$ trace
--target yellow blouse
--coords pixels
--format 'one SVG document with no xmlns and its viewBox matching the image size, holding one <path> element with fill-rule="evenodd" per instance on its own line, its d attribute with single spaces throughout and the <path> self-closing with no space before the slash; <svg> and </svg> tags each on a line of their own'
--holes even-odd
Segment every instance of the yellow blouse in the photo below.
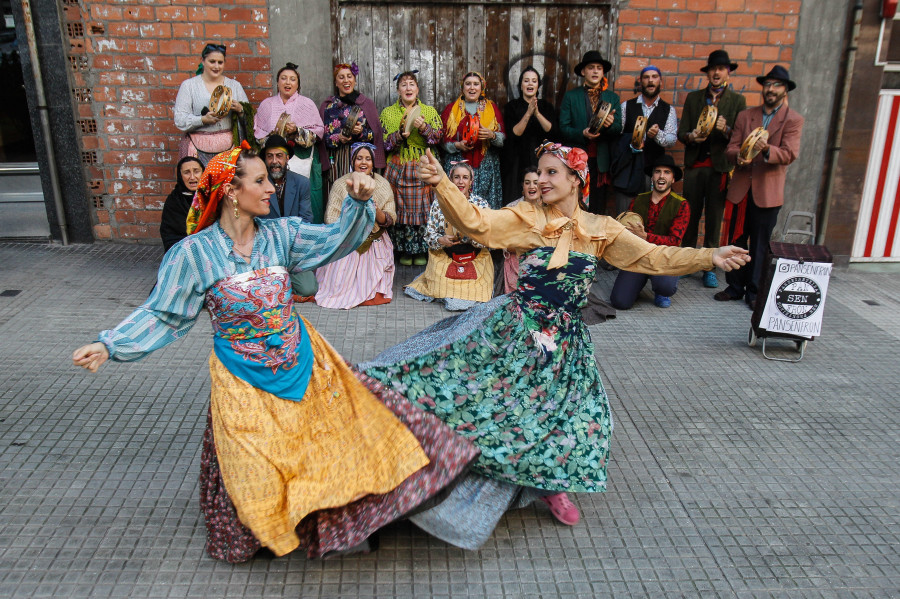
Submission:
<svg viewBox="0 0 900 599">
<path fill-rule="evenodd" d="M 487 247 L 521 252 L 540 247 L 560 247 L 551 260 L 551 269 L 555 260 L 567 261 L 568 249 L 596 256 L 623 270 L 653 275 L 679 275 L 713 268 L 712 256 L 715 250 L 710 248 L 700 249 L 660 246 L 648 242 L 633 234 L 613 218 L 588 213 L 577 207 L 571 220 L 553 207 L 522 202 L 496 211 L 471 204 L 449 179 L 445 176 L 435 188 L 437 199 L 445 216 L 458 230 Z"/>
</svg>

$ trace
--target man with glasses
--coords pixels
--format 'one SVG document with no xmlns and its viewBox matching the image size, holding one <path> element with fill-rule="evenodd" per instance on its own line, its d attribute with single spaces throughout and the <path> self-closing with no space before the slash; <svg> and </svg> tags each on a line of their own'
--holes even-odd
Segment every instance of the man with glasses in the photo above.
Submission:
<svg viewBox="0 0 900 599">
<path fill-rule="evenodd" d="M 787 94 L 797 87 L 784 67 L 776 65 L 767 75 L 755 78 L 762 86 L 763 105 L 741 111 L 736 120 L 733 134 L 726 150 L 726 155 L 730 163 L 737 165 L 726 197 L 730 205 L 726 207 L 726 232 L 731 243 L 750 250 L 752 262 L 726 274 L 727 288 L 713 296 L 717 301 L 744 300 L 753 310 L 770 237 L 775 227 L 780 209 L 784 202 L 784 186 L 787 168 L 798 156 L 804 118 L 800 114 L 788 107 Z M 764 128 L 768 134 L 768 139 L 759 138 L 753 148 L 759 153 L 748 161 L 740 156 L 741 147 L 751 132 L 760 127 Z"/>
</svg>

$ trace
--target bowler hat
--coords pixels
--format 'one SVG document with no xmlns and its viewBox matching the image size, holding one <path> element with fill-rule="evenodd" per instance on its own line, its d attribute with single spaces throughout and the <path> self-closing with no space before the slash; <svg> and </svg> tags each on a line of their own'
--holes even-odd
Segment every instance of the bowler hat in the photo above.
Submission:
<svg viewBox="0 0 900 599">
<path fill-rule="evenodd" d="M 600 52 L 595 50 L 590 50 L 584 54 L 581 62 L 576 65 L 573 72 L 579 77 L 583 76 L 582 70 L 589 64 L 594 63 L 598 63 L 602 65 L 605 74 L 609 73 L 612 69 L 612 64 L 603 58 Z"/>
<path fill-rule="evenodd" d="M 681 168 L 676 165 L 673 157 L 667 154 L 662 154 L 653 161 L 650 165 L 645 168 L 645 174 L 651 178 L 655 168 L 661 166 L 667 167 L 671 169 L 674 175 L 674 181 L 676 182 L 681 180 L 683 176 L 683 172 Z"/>
<path fill-rule="evenodd" d="M 288 155 L 289 160 L 294 154 L 293 148 L 284 137 L 274 134 L 268 137 L 262 149 L 262 156 L 264 157 L 268 149 L 277 148 L 284 149 Z"/>
<path fill-rule="evenodd" d="M 789 92 L 796 88 L 796 84 L 790 78 L 789 73 L 785 68 L 780 65 L 775 65 L 767 75 L 756 77 L 757 82 L 762 85 L 768 80 L 773 79 L 783 81 L 786 85 Z"/>
<path fill-rule="evenodd" d="M 736 70 L 738 66 L 737 63 L 731 62 L 728 53 L 722 49 L 715 50 L 709 54 L 707 65 L 699 69 L 703 72 L 707 72 L 711 67 L 723 65 L 728 66 L 730 72 Z"/>
</svg>

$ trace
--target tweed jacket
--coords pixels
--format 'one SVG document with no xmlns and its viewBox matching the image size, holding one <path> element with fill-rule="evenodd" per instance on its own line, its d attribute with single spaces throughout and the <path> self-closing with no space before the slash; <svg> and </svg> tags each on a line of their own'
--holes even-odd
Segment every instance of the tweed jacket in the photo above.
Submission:
<svg viewBox="0 0 900 599">
<path fill-rule="evenodd" d="M 559 117 L 560 133 L 565 144 L 587 150 L 589 141 L 584 137 L 583 132 L 588 125 L 591 116 L 589 100 L 584 86 L 580 86 L 566 92 L 561 105 Z M 604 173 L 609 171 L 611 155 L 614 147 L 622 133 L 623 121 L 620 106 L 621 102 L 617 94 L 608 89 L 601 93 L 600 100 L 610 102 L 614 111 L 614 121 L 609 127 L 601 131 L 600 136 L 596 139 L 598 172 Z"/>
<path fill-rule="evenodd" d="M 762 152 L 748 166 L 736 167 L 728 190 L 727 199 L 734 203 L 738 203 L 744 199 L 751 188 L 754 203 L 761 208 L 768 208 L 782 206 L 784 202 L 784 187 L 787 168 L 798 156 L 804 118 L 796 111 L 791 109 L 785 104 L 773 117 L 767 128 L 769 135 L 768 159 Z M 762 126 L 762 107 L 758 106 L 743 111 L 738 115 L 731 140 L 726 148 L 726 156 L 731 164 L 736 164 L 741 145 L 748 135 L 756 128 Z"/>
<path fill-rule="evenodd" d="M 696 127 L 701 113 L 706 104 L 707 87 L 689 93 L 686 98 L 678 128 L 678 139 L 685 145 L 684 164 L 688 169 L 699 159 L 700 145 L 687 142 L 687 137 Z M 733 127 L 738 113 L 746 108 L 746 99 L 740 94 L 729 88 L 724 91 L 717 105 L 719 116 L 724 116 L 728 127 Z M 710 145 L 710 155 L 715 172 L 724 173 L 731 171 L 732 166 L 726 158 L 724 153 L 730 139 L 715 128 L 708 138 Z"/>
</svg>

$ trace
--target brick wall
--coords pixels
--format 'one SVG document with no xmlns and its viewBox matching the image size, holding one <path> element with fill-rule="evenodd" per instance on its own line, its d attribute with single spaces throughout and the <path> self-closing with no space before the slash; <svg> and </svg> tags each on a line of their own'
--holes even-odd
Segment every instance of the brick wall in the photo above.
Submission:
<svg viewBox="0 0 900 599">
<path fill-rule="evenodd" d="M 190 3 L 186 0 L 62 0 L 66 10 L 65 26 L 71 42 L 70 58 L 83 147 L 82 157 L 92 199 L 95 238 L 100 239 L 133 240 L 157 240 L 162 203 L 173 186 L 178 143 L 181 136 L 173 124 L 173 105 L 179 84 L 193 74 L 206 41 L 221 41 L 229 47 L 226 74 L 240 81 L 254 105 L 271 94 L 267 0 L 248 0 L 230 5 L 206 0 Z M 615 88 L 623 99 L 632 98 L 635 75 L 647 64 L 655 64 L 665 73 L 663 98 L 679 110 L 687 93 L 705 85 L 705 76 L 699 70 L 712 50 L 724 47 L 739 65 L 730 82 L 747 96 L 748 105 L 760 104 L 760 93 L 754 78 L 778 63 L 790 67 L 802 0 L 623 0 L 619 9 L 618 54 Z"/>
<path fill-rule="evenodd" d="M 616 76 L 616 90 L 623 99 L 631 98 L 636 74 L 646 65 L 655 64 L 665 73 L 662 98 L 677 108 L 680 117 L 681 107 L 688 92 L 706 86 L 706 77 L 699 69 L 705 65 L 709 53 L 716 49 L 724 48 L 739 66 L 730 79 L 735 89 L 745 94 L 749 106 L 761 104 L 760 88 L 754 77 L 767 73 L 775 63 L 790 67 L 802 0 L 626 0 L 619 11 L 619 58 Z"/>
<path fill-rule="evenodd" d="M 202 48 L 208 40 L 223 43 L 229 48 L 225 74 L 239 81 L 255 105 L 271 94 L 268 36 L 268 12 L 266 0 L 242 0 L 238 5 L 207 1 L 176 0 L 155 2 L 80 0 L 64 0 L 64 29 L 70 40 L 70 64 L 83 150 L 82 159 L 91 194 L 95 238 L 125 240 L 157 239 L 162 205 L 174 184 L 174 172 L 181 133 L 174 127 L 173 106 L 180 82 L 194 75 Z"/>
</svg>

